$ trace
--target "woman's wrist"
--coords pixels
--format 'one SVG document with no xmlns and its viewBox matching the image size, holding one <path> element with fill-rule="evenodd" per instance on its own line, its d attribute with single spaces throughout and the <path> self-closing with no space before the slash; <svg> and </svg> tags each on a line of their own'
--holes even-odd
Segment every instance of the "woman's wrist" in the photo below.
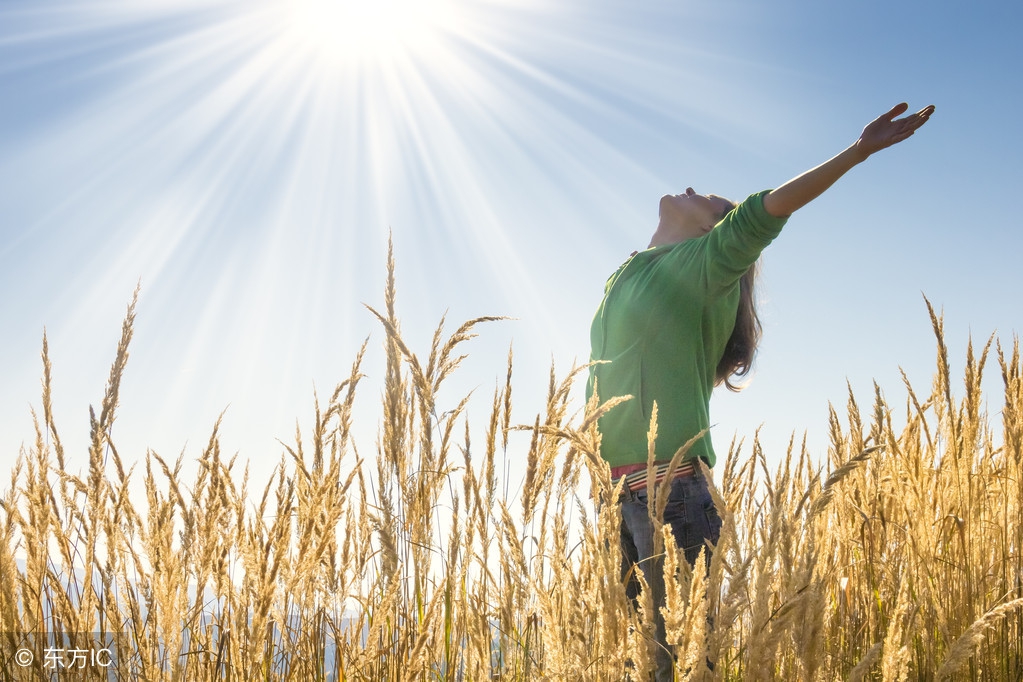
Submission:
<svg viewBox="0 0 1023 682">
<path fill-rule="evenodd" d="M 875 150 L 868 150 L 862 139 L 859 139 L 846 150 L 849 153 L 851 158 L 855 165 L 867 160 Z"/>
</svg>

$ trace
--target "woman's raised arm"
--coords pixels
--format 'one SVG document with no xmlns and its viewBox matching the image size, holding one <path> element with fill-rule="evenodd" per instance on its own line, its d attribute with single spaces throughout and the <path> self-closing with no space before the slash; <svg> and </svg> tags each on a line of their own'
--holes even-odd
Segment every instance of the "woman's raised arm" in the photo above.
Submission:
<svg viewBox="0 0 1023 682">
<path fill-rule="evenodd" d="M 855 143 L 824 163 L 790 180 L 764 196 L 763 203 L 765 210 L 772 215 L 779 217 L 788 216 L 820 195 L 850 169 L 868 158 L 871 154 L 902 141 L 910 136 L 927 121 L 935 106 L 930 105 L 911 115 L 900 119 L 895 118 L 909 109 L 907 103 L 900 103 L 867 125 Z"/>
</svg>

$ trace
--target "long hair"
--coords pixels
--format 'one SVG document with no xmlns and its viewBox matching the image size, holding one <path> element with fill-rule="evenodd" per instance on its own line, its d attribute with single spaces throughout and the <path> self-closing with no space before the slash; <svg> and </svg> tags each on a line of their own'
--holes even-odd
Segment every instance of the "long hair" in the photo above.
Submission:
<svg viewBox="0 0 1023 682">
<path fill-rule="evenodd" d="M 740 293 L 734 328 L 727 342 L 722 356 L 716 368 L 715 385 L 723 383 L 731 391 L 740 391 L 745 385 L 731 382 L 732 377 L 745 377 L 751 369 L 758 344 L 761 338 L 762 328 L 756 309 L 755 298 L 755 286 L 759 268 L 758 260 L 743 274 L 739 281 Z"/>
<path fill-rule="evenodd" d="M 754 356 L 761 336 L 762 328 L 756 309 L 754 291 L 758 270 L 758 263 L 754 263 L 742 276 L 739 283 L 740 295 L 735 325 L 716 369 L 715 384 L 723 383 L 730 391 L 740 391 L 745 385 L 732 383 L 731 378 L 746 376 L 752 367 Z"/>
</svg>

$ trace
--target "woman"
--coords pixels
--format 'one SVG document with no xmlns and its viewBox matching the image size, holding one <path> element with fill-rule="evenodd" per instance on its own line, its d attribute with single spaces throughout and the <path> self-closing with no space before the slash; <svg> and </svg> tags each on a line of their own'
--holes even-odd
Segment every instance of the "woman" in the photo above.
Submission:
<svg viewBox="0 0 1023 682">
<path fill-rule="evenodd" d="M 621 534 L 624 576 L 643 570 L 656 606 L 657 638 L 661 644 L 655 679 L 672 680 L 672 656 L 665 643 L 664 626 L 659 607 L 664 603 L 664 584 L 659 558 L 654 556 L 653 531 L 647 507 L 647 435 L 655 402 L 657 407 L 656 480 L 660 480 L 677 449 L 709 427 L 709 400 L 714 387 L 722 383 L 735 390 L 730 378 L 745 375 L 751 366 L 760 331 L 753 298 L 755 264 L 762 250 L 778 235 L 789 216 L 821 194 L 850 169 L 878 151 L 908 138 L 934 113 L 933 105 L 898 120 L 909 107 L 903 102 L 867 125 L 855 143 L 829 160 L 773 190 L 761 192 L 736 205 L 721 196 L 696 194 L 691 187 L 682 194 L 661 197 L 659 223 L 647 250 L 632 255 L 608 281 L 591 329 L 591 366 L 587 397 L 597 392 L 601 399 L 627 395 L 633 398 L 613 408 L 600 419 L 601 454 L 611 467 L 613 482 L 623 479 Z M 702 436 L 688 450 L 685 463 L 675 473 L 663 518 L 691 565 L 708 540 L 713 545 L 718 539 L 720 521 L 699 468 L 693 465 L 697 456 L 712 468 L 716 459 L 709 435 Z M 639 592 L 634 578 L 629 585 L 631 598 Z"/>
</svg>

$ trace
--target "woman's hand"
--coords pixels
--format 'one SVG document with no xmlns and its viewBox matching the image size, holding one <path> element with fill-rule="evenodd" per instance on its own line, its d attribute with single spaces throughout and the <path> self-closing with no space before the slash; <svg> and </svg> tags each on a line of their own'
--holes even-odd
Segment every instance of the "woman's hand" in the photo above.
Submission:
<svg viewBox="0 0 1023 682">
<path fill-rule="evenodd" d="M 928 120 L 935 107 L 930 105 L 913 114 L 900 119 L 895 118 L 908 110 L 908 104 L 900 103 L 893 108 L 870 123 L 866 126 L 854 146 L 863 159 L 880 150 L 886 148 L 904 140 L 909 137 Z"/>
</svg>

